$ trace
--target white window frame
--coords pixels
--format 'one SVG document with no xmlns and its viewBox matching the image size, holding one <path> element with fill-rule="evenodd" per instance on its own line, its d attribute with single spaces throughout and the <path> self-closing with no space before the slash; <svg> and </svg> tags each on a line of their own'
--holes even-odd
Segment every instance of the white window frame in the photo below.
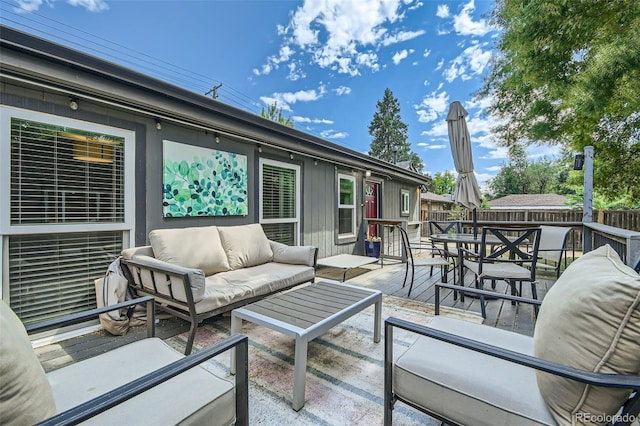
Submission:
<svg viewBox="0 0 640 426">
<path fill-rule="evenodd" d="M 405 189 L 401 189 L 400 194 L 400 215 L 403 216 L 409 216 L 410 214 L 410 191 Z"/>
<path fill-rule="evenodd" d="M 28 110 L 5 106 L 0 106 L 0 175 L 0 283 L 1 295 L 4 300 L 9 290 L 4 284 L 4 280 L 8 275 L 8 271 L 4 271 L 5 261 L 8 257 L 8 236 L 30 234 L 49 234 L 73 232 L 102 231 L 123 231 L 123 247 L 130 247 L 134 245 L 135 205 L 135 148 L 135 135 L 134 131 Z M 87 223 L 73 224 L 56 223 L 52 224 L 12 225 L 10 221 L 11 184 L 10 161 L 11 146 L 10 137 L 12 118 L 36 121 L 56 125 L 68 127 L 88 132 L 109 134 L 124 139 L 125 162 L 124 167 L 124 221 L 117 223 L 103 223 L 93 224 Z"/>
<path fill-rule="evenodd" d="M 336 212 L 336 229 L 339 240 L 348 239 L 356 237 L 356 208 L 357 194 L 356 179 L 354 176 L 340 173 L 338 173 L 337 178 L 337 188 L 336 192 L 337 202 L 338 208 Z M 339 213 L 340 209 L 346 209 L 349 208 L 352 210 L 352 229 L 350 233 L 340 233 L 339 226 Z M 353 204 L 340 204 L 340 181 L 342 179 L 351 181 L 353 188 Z"/>
<path fill-rule="evenodd" d="M 301 169 L 299 165 L 279 161 L 265 158 L 259 158 L 259 198 L 258 202 L 259 208 L 259 223 L 269 224 L 280 223 L 294 223 L 294 239 L 295 245 L 299 245 L 301 240 L 300 238 L 301 194 Z M 293 170 L 295 171 L 296 194 L 295 217 L 293 218 L 265 219 L 263 215 L 263 173 L 264 165 L 268 165 Z"/>
</svg>

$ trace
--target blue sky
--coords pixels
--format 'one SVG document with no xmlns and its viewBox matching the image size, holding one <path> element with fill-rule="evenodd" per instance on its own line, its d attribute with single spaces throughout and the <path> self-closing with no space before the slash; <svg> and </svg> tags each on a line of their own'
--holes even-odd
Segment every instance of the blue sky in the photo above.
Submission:
<svg viewBox="0 0 640 426">
<path fill-rule="evenodd" d="M 297 128 L 361 152 L 367 152 L 371 141 L 368 128 L 385 89 L 390 88 L 400 103 L 402 120 L 408 125 L 408 140 L 426 165 L 424 171 L 433 174 L 454 169 L 448 139 L 445 117 L 451 102 L 460 100 L 469 113 L 468 126 L 471 134 L 476 174 L 481 185 L 498 172 L 501 164 L 506 161 L 506 151 L 494 144 L 490 129 L 497 122 L 483 115 L 489 100 L 473 100 L 473 93 L 481 87 L 498 33 L 487 21 L 494 1 L 482 0 L 311 0 L 297 1 L 279 0 L 245 1 L 193 0 L 179 1 L 145 0 L 0 0 L 0 20 L 4 24 L 137 70 L 202 94 L 217 86 L 218 100 L 258 114 L 263 106 L 277 101 L 285 115 L 293 119 Z M 532 159 L 557 152 L 556 148 L 534 147 L 528 151 Z"/>
</svg>

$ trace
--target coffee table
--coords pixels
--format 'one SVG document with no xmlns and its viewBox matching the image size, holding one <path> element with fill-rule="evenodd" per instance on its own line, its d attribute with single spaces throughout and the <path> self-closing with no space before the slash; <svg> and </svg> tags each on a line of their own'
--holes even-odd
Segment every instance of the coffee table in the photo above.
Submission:
<svg viewBox="0 0 640 426">
<path fill-rule="evenodd" d="M 308 343 L 312 340 L 369 306 L 375 303 L 374 328 L 374 342 L 379 343 L 381 335 L 381 322 L 382 292 L 375 290 L 371 290 L 335 282 L 319 282 L 275 295 L 232 311 L 231 316 L 231 333 L 241 333 L 243 319 L 295 338 L 294 379 L 292 406 L 298 412 L 305 404 L 305 387 Z M 231 373 L 235 374 L 234 356 L 232 356 Z"/>
<path fill-rule="evenodd" d="M 325 266 L 334 268 L 343 269 L 343 282 L 346 281 L 347 272 L 351 269 L 360 267 L 369 264 L 377 262 L 379 258 L 347 254 L 342 254 L 319 259 L 317 261 L 317 266 Z"/>
</svg>

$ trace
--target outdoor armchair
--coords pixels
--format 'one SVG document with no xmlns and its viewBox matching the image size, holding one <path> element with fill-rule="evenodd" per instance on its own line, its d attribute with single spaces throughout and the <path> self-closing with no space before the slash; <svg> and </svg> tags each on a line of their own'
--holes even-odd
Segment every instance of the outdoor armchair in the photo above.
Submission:
<svg viewBox="0 0 640 426">
<path fill-rule="evenodd" d="M 394 406 L 400 401 L 448 424 L 494 425 L 498 424 L 537 425 L 570 425 L 607 424 L 628 425 L 637 420 L 640 410 L 640 311 L 640 276 L 624 264 L 610 246 L 604 246 L 583 256 L 571 264 L 547 294 L 543 301 L 528 299 L 531 303 L 541 305 L 533 337 L 485 325 L 448 317 L 437 316 L 425 326 L 390 317 L 385 323 L 384 423 L 391 426 Z M 416 342 L 398 356 L 394 352 L 393 336 L 396 331 L 416 334 Z M 506 295 L 524 301 L 522 297 Z M 441 287 L 454 287 L 440 283 Z"/>
<path fill-rule="evenodd" d="M 462 226 L 460 221 L 429 221 L 429 235 L 438 234 L 447 234 L 449 233 L 462 234 Z M 457 263 L 459 254 L 458 249 L 456 246 L 451 247 L 445 244 L 444 251 L 446 258 L 452 263 L 454 274 L 454 285 L 456 282 L 456 271 L 458 267 Z M 437 248 L 436 243 L 432 241 L 432 247 Z"/>
<path fill-rule="evenodd" d="M 79 424 L 147 424 L 170 425 L 188 423 L 248 425 L 248 339 L 239 333 L 186 357 L 155 336 L 153 297 L 145 297 L 25 327 L 4 301 L 0 301 L 0 357 L 2 361 L 0 368 L 0 421 L 9 424 L 69 425 Z M 106 312 L 139 303 L 147 303 L 147 338 L 57 369 L 45 374 L 32 348 L 27 333 L 49 330 L 82 322 Z M 237 370 L 235 382 L 218 377 L 199 364 L 233 348 L 238 348 L 235 352 Z"/>
<path fill-rule="evenodd" d="M 484 227 L 482 231 L 481 243 L 478 252 L 474 252 L 468 249 L 460 248 L 466 253 L 463 257 L 463 266 L 475 274 L 477 284 L 480 289 L 484 289 L 484 280 L 490 280 L 494 282 L 502 279 L 510 285 L 512 296 L 521 294 L 522 282 L 530 282 L 533 299 L 537 299 L 536 282 L 536 272 L 537 254 L 540 241 L 541 230 L 537 228 L 506 228 Z M 485 294 L 480 294 L 480 305 L 483 318 L 486 318 Z M 516 289 L 516 283 L 520 283 L 520 289 Z"/>
</svg>

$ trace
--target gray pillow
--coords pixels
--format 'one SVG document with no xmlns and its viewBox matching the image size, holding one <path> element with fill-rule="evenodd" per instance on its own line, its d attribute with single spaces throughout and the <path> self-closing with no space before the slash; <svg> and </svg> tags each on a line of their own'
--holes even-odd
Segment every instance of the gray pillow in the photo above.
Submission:
<svg viewBox="0 0 640 426">
<path fill-rule="evenodd" d="M 0 423 L 8 425 L 31 425 L 56 414 L 55 404 L 49 383 L 41 366 L 32 348 L 27 334 L 20 320 L 4 301 L 0 300 Z"/>
<path fill-rule="evenodd" d="M 537 320 L 534 333 L 534 354 L 538 357 L 572 366 L 579 369 L 595 372 L 640 375 L 640 276 L 622 262 L 617 254 L 610 246 L 606 245 L 586 254 L 571 264 L 545 296 Z M 589 386 L 557 376 L 536 372 L 540 392 L 559 424 L 588 424 L 590 420 L 616 413 L 629 395 L 628 391 Z"/>
</svg>

